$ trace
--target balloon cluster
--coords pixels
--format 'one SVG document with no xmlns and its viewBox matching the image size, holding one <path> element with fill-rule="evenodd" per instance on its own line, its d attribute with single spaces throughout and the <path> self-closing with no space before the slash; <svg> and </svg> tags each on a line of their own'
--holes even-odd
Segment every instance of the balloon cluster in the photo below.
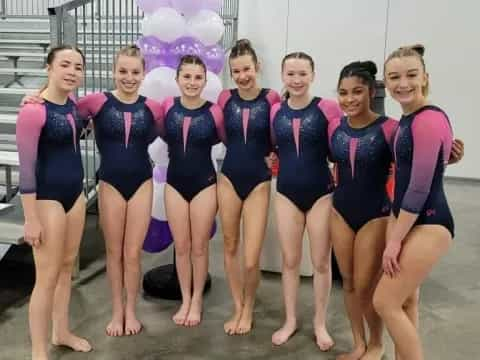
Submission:
<svg viewBox="0 0 480 360">
<path fill-rule="evenodd" d="M 207 84 L 201 96 L 206 99 L 215 102 L 222 88 L 221 82 L 218 75 L 222 70 L 225 62 L 225 51 L 218 43 L 221 39 L 225 29 L 223 21 L 218 13 L 221 8 L 222 0 L 137 0 L 137 5 L 146 13 L 142 25 L 143 37 L 138 39 L 137 44 L 144 55 L 147 73 L 140 92 L 144 95 L 160 101 L 169 96 L 180 96 L 179 90 L 175 81 L 176 69 L 182 56 L 189 54 L 200 56 L 207 68 Z"/>
<path fill-rule="evenodd" d="M 151 253 L 160 252 L 167 248 L 173 242 L 173 238 L 167 221 L 164 202 L 164 189 L 166 180 L 166 176 L 168 164 L 168 148 L 166 143 L 158 137 L 149 147 L 148 151 L 151 158 L 155 165 L 153 171 L 153 193 L 152 216 L 147 234 L 143 246 L 144 250 Z"/>
</svg>

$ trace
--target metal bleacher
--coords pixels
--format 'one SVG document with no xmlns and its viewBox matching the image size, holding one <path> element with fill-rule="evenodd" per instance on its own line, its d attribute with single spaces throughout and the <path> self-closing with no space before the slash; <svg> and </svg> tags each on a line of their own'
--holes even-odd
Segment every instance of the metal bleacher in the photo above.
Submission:
<svg viewBox="0 0 480 360">
<path fill-rule="evenodd" d="M 112 89 L 111 69 L 115 52 L 121 47 L 135 42 L 140 35 L 140 24 L 143 14 L 136 6 L 136 0 L 0 0 L 0 161 L 4 155 L 4 163 L 0 162 L 0 202 L 10 201 L 16 204 L 15 211 L 0 209 L 0 233 L 8 227 L 9 236 L 0 236 L 0 243 L 21 243 L 21 238 L 17 234 L 23 234 L 22 222 L 11 220 L 22 215 L 19 197 L 10 198 L 13 193 L 7 194 L 7 185 L 11 186 L 14 193 L 19 180 L 14 158 L 17 151 L 15 136 L 15 123 L 20 101 L 27 94 L 35 93 L 46 81 L 45 61 L 49 47 L 61 44 L 70 44 L 78 46 L 85 54 L 87 66 L 84 84 L 78 93 L 79 97 L 90 92 Z M 90 204 L 94 202 L 96 195 L 95 170 L 98 163 L 93 134 L 89 134 L 81 143 L 86 178 L 85 189 Z M 224 0 L 224 6 L 221 14 L 227 27 L 223 40 L 224 48 L 228 49 L 236 38 L 238 7 L 238 0 Z"/>
</svg>

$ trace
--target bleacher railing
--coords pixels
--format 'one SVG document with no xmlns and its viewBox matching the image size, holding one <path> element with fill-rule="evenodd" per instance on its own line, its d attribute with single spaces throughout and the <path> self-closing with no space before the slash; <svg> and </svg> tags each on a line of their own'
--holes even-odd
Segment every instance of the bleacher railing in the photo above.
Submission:
<svg viewBox="0 0 480 360">
<path fill-rule="evenodd" d="M 48 16 L 48 7 L 59 5 L 66 0 L 0 0 L 0 17 L 44 17 Z"/>
<path fill-rule="evenodd" d="M 98 91 L 111 90 L 113 85 L 111 73 L 115 53 L 123 46 L 134 43 L 141 34 L 141 20 L 144 14 L 136 5 L 136 0 L 70 0 L 48 9 L 50 21 L 51 47 L 60 44 L 69 44 L 78 46 L 84 53 L 87 61 L 87 71 L 83 87 L 79 91 L 79 96 Z M 224 0 L 221 14 L 225 24 L 225 33 L 222 39 L 222 44 L 225 49 L 229 49 L 237 38 L 238 18 L 238 0 Z M 95 172 L 97 160 L 97 155 L 93 135 L 84 141 L 88 153 L 85 155 L 86 189 L 95 189 Z"/>
</svg>

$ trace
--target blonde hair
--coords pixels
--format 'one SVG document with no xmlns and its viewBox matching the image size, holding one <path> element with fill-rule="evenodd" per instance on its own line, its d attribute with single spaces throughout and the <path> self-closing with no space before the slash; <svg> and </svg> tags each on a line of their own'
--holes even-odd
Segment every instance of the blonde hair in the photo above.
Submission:
<svg viewBox="0 0 480 360">
<path fill-rule="evenodd" d="M 124 56 L 135 57 L 139 59 L 141 61 L 143 69 L 145 69 L 145 60 L 141 51 L 139 47 L 133 44 L 132 45 L 128 45 L 120 49 L 115 55 L 114 68 L 115 69 L 117 63 L 120 56 Z"/>
<path fill-rule="evenodd" d="M 384 66 L 384 75 L 386 72 L 385 70 L 387 65 L 391 60 L 395 58 L 410 57 L 414 57 L 418 58 L 422 66 L 424 72 L 426 75 L 426 68 L 424 60 L 425 47 L 421 44 L 415 44 L 413 45 L 400 47 L 391 53 L 390 54 L 385 61 Z M 422 89 L 423 96 L 427 96 L 429 92 L 429 81 L 428 76 L 426 84 Z"/>
</svg>

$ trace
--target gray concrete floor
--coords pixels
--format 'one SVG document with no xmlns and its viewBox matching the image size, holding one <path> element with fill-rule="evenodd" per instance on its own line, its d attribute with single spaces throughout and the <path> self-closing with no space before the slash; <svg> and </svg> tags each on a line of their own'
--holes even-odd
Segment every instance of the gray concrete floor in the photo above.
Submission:
<svg viewBox="0 0 480 360">
<path fill-rule="evenodd" d="M 199 327 L 190 329 L 176 327 L 170 319 L 179 303 L 172 301 L 152 299 L 141 296 L 138 311 L 146 329 L 136 337 L 108 338 L 104 331 L 110 315 L 108 284 L 104 270 L 103 245 L 95 226 L 95 217 L 91 216 L 82 249 L 82 266 L 80 279 L 75 282 L 71 310 L 72 325 L 75 332 L 89 338 L 95 349 L 90 354 L 78 354 L 65 349 L 52 349 L 52 359 L 150 360 L 173 359 L 334 359 L 336 354 L 349 348 L 351 341 L 349 326 L 345 315 L 339 283 L 335 283 L 330 302 L 328 322 L 330 331 L 336 342 L 335 350 L 325 354 L 320 352 L 314 344 L 311 320 L 313 313 L 311 279 L 304 278 L 301 285 L 299 303 L 301 326 L 296 335 L 284 346 L 272 347 L 270 340 L 272 332 L 283 322 L 283 311 L 280 275 L 264 273 L 258 293 L 254 329 L 249 335 L 230 337 L 223 334 L 223 323 L 230 314 L 231 306 L 230 296 L 223 269 L 221 238 L 218 233 L 211 243 L 211 272 L 213 280 L 212 290 L 205 297 L 203 320 Z M 449 181 L 447 191 L 456 222 L 456 237 L 453 246 L 425 283 L 421 293 L 421 332 L 427 359 L 478 359 L 480 326 L 480 238 L 480 184 Z M 29 359 L 29 340 L 27 330 L 28 295 L 33 283 L 33 270 L 29 248 L 19 247 L 12 250 L 0 264 L 0 360 Z M 172 250 L 158 255 L 144 254 L 143 263 L 144 270 L 169 262 Z M 391 343 L 386 335 L 387 359 L 393 359 Z"/>
</svg>

